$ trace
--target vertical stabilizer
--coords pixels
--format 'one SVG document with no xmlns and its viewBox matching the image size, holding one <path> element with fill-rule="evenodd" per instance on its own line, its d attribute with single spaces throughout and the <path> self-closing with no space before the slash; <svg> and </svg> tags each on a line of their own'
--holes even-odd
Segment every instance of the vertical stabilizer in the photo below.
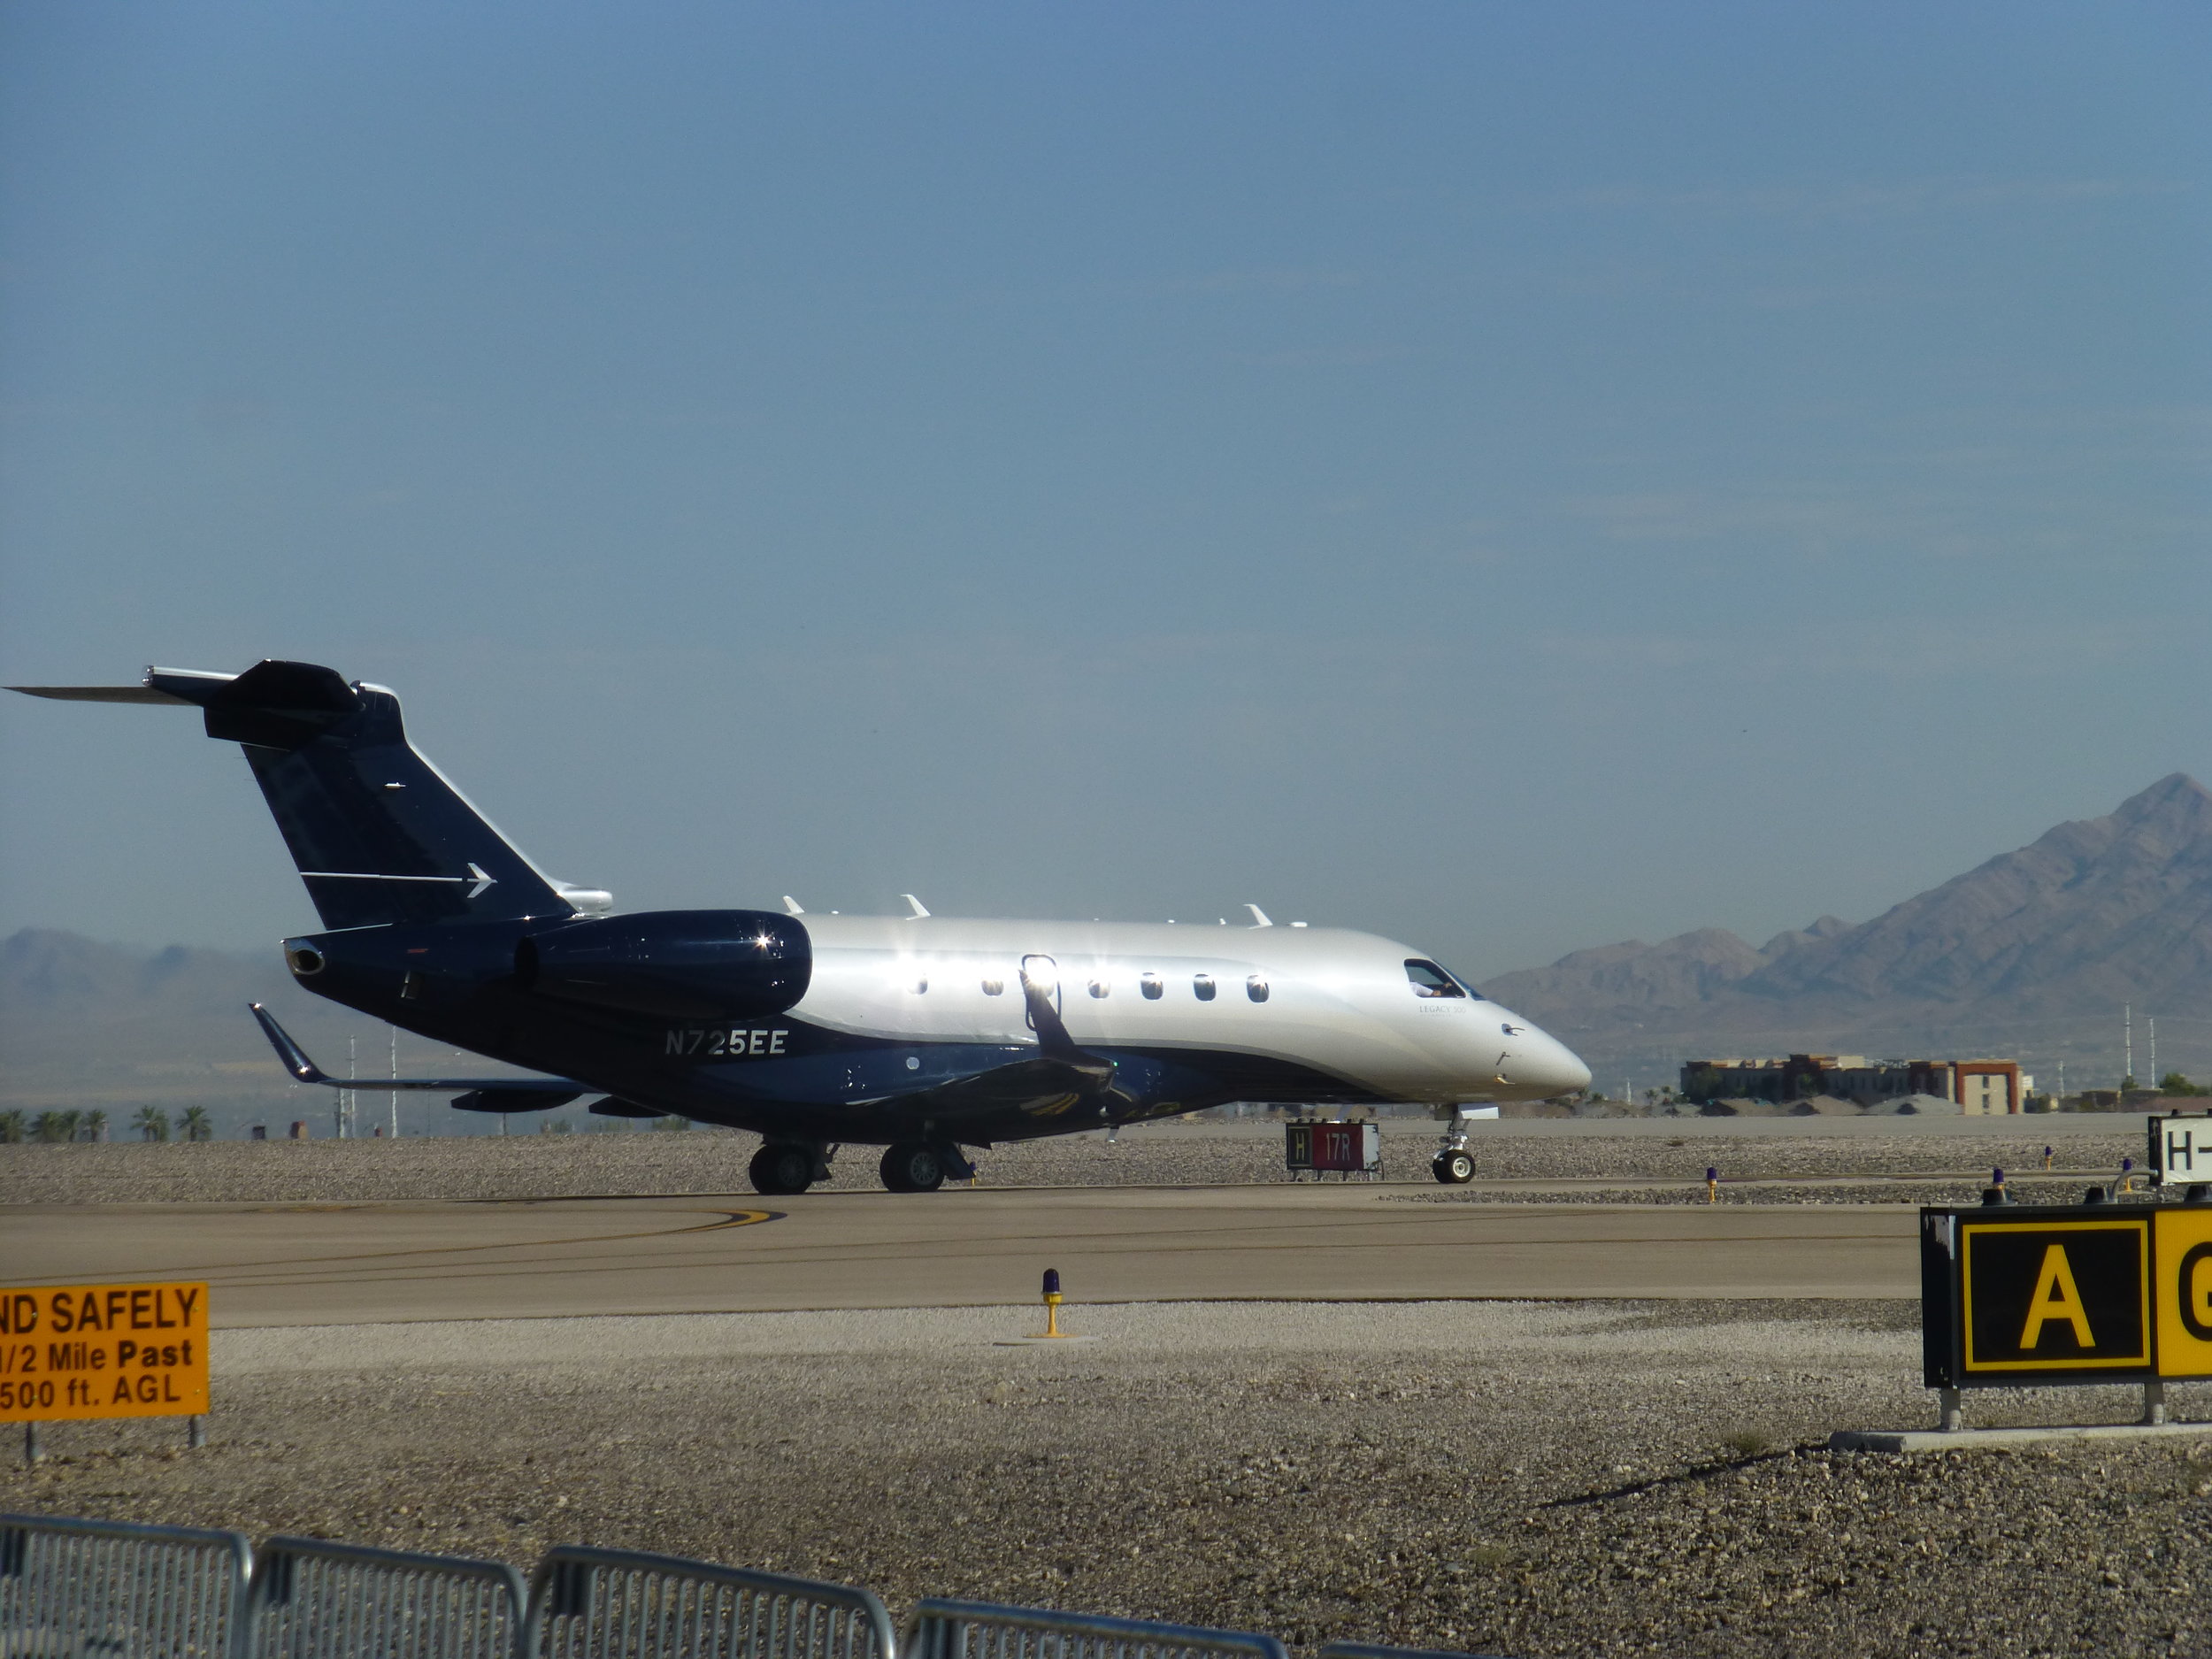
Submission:
<svg viewBox="0 0 2212 1659">
<path fill-rule="evenodd" d="M 399 701 L 389 690 L 347 680 L 326 666 L 270 659 L 234 677 L 155 667 L 138 687 L 17 687 L 35 695 L 73 700 L 192 704 L 202 708 L 208 736 L 240 743 L 326 929 L 398 923 L 426 924 L 479 918 L 569 917 L 579 910 L 406 741 Z"/>
</svg>

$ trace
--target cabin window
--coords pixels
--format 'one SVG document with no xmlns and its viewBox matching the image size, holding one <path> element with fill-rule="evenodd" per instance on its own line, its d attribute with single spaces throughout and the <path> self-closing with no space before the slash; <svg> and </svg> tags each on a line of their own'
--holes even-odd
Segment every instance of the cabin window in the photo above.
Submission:
<svg viewBox="0 0 2212 1659">
<path fill-rule="evenodd" d="M 1002 979 L 993 978 L 981 980 L 981 988 L 984 995 L 990 996 L 997 996 L 1002 995 L 1004 987 Z"/>
<path fill-rule="evenodd" d="M 1164 995 L 1164 983 L 1159 975 L 1153 972 L 1146 972 L 1141 976 L 1141 995 L 1148 1000 L 1159 1000 Z"/>
<path fill-rule="evenodd" d="M 910 980 L 909 987 L 911 993 L 917 995 L 926 994 L 928 988 L 928 980 L 925 976 Z"/>
<path fill-rule="evenodd" d="M 1109 980 L 1094 979 L 1088 982 L 1088 993 L 1094 999 L 1104 999 L 1110 994 L 1110 984 Z"/>
<path fill-rule="evenodd" d="M 1215 981 L 1210 975 L 1202 973 L 1194 976 L 1193 987 L 1197 1000 L 1209 1002 L 1215 998 L 1217 992 Z"/>
<path fill-rule="evenodd" d="M 1465 998 L 1466 993 L 1444 970 L 1432 962 L 1421 959 L 1408 959 L 1404 964 L 1405 972 L 1417 996 L 1426 998 Z"/>
<path fill-rule="evenodd" d="M 1248 998 L 1255 1003 L 1266 1002 L 1270 995 L 1270 985 L 1263 975 L 1255 974 L 1248 977 L 1247 983 Z"/>
</svg>

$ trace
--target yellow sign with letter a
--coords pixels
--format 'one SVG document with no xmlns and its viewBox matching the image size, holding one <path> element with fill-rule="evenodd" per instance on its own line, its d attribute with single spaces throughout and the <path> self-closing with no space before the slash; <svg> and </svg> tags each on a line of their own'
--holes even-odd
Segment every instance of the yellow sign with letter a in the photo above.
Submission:
<svg viewBox="0 0 2212 1659">
<path fill-rule="evenodd" d="M 204 1414 L 209 1410 L 208 1287 L 204 1283 L 167 1283 L 0 1288 L 0 1423 Z"/>
</svg>

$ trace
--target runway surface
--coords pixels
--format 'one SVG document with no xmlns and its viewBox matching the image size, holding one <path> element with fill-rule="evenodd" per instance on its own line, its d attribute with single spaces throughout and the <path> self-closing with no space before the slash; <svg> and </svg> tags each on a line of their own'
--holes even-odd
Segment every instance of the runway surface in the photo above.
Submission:
<svg viewBox="0 0 2212 1659">
<path fill-rule="evenodd" d="M 768 1200 L 753 1195 L 331 1204 L 12 1206 L 0 1210 L 0 1279 L 13 1285 L 206 1279 L 214 1325 L 233 1327 L 616 1314 L 995 1305 L 1034 1302 L 1042 1268 L 1058 1267 L 1075 1302 L 1706 1297 L 1906 1298 L 1918 1294 L 1915 1212 L 1908 1206 L 1624 1206 L 1412 1202 L 1418 1187 L 1319 1185 L 1228 1187 L 953 1189 L 923 1196 L 838 1191 Z"/>
</svg>

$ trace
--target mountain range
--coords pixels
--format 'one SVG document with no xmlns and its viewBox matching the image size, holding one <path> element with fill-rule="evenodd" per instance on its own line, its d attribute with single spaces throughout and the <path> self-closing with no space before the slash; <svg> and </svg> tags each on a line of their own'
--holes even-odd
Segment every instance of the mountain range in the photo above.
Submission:
<svg viewBox="0 0 2212 1659">
<path fill-rule="evenodd" d="M 1755 947 L 1725 929 L 1702 929 L 1652 944 L 1636 941 L 1577 951 L 1544 968 L 1501 975 L 1482 988 L 1585 1052 L 1603 1081 L 1623 1064 L 1647 1071 L 1685 1058 L 1813 1050 L 1920 1057 L 2010 1055 L 2048 1070 L 2062 1060 L 2080 1067 L 2067 1087 L 2113 1087 L 2123 1064 L 2123 1010 L 2132 1007 L 2138 1071 L 2150 1076 L 2147 1020 L 2159 1018 L 2160 1071 L 2212 1063 L 2212 791 L 2177 772 L 2126 800 L 2108 817 L 2067 823 L 1855 926 L 1829 916 Z"/>
</svg>

